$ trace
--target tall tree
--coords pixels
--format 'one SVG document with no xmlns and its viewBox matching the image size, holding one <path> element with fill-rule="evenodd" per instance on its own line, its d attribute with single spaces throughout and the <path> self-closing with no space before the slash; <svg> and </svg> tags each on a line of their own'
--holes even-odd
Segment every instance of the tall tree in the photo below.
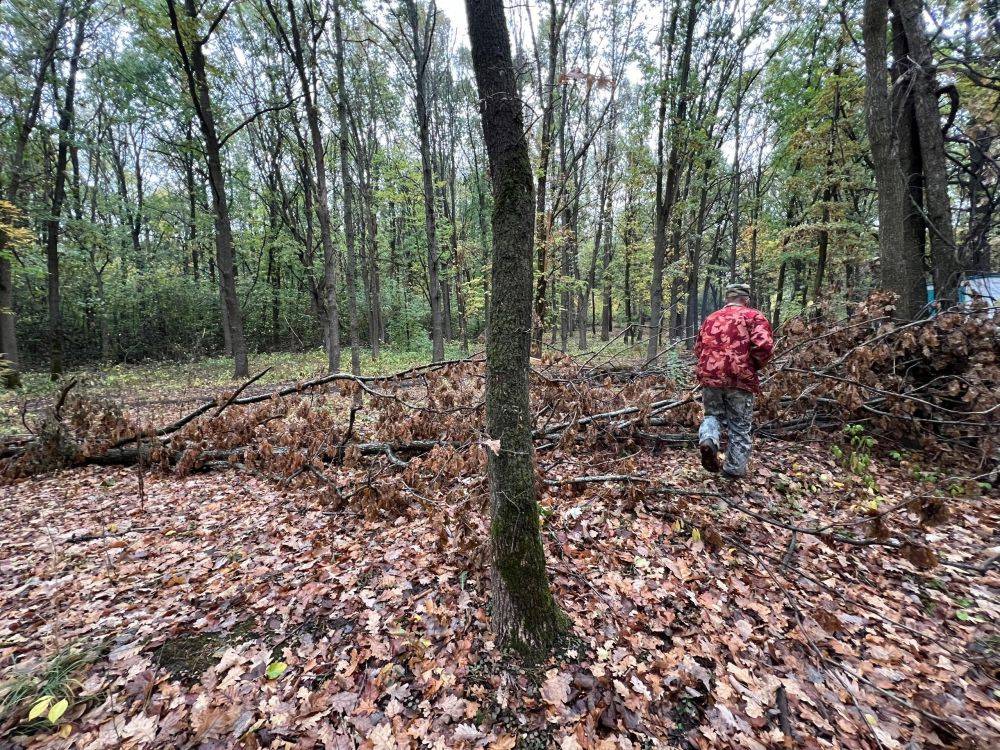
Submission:
<svg viewBox="0 0 1000 750">
<path fill-rule="evenodd" d="M 661 98 L 661 129 L 658 147 L 660 162 L 658 166 L 658 182 L 654 244 L 653 273 L 650 290 L 651 308 L 651 328 L 647 348 L 647 358 L 651 359 L 658 354 L 660 333 L 665 319 L 663 308 L 663 276 L 667 239 L 666 235 L 677 200 L 681 169 L 682 130 L 686 125 L 688 101 L 688 84 L 690 77 L 692 50 L 697 16 L 698 0 L 688 0 L 683 46 L 678 75 L 678 100 L 671 119 L 670 136 L 670 148 L 664 174 L 662 134 L 663 110 L 666 101 Z M 665 80 L 662 85 L 666 88 L 669 84 Z M 668 310 L 668 316 L 672 316 L 672 311 Z M 659 187 L 662 178 L 663 188 Z"/>
<path fill-rule="evenodd" d="M 91 2 L 87 0 L 77 12 L 76 27 L 71 50 L 64 97 L 60 110 L 58 142 L 51 210 L 46 229 L 47 287 L 50 345 L 50 375 L 54 381 L 63 374 L 63 331 L 61 307 L 59 245 L 62 211 L 66 196 L 66 178 L 70 144 L 73 134 L 77 77 Z"/>
<path fill-rule="evenodd" d="M 542 335 L 545 324 L 547 287 L 549 278 L 548 263 L 548 252 L 551 241 L 553 214 L 546 211 L 549 170 L 552 147 L 555 109 L 557 105 L 558 89 L 556 82 L 557 62 L 559 58 L 562 29 L 568 14 L 567 1 L 557 4 L 555 0 L 549 0 L 547 65 L 544 87 L 539 73 L 539 95 L 544 97 L 539 140 L 538 184 L 536 193 L 535 248 L 537 259 L 534 311 L 535 316 L 533 346 L 535 356 L 541 356 Z"/>
<path fill-rule="evenodd" d="M 927 228 L 936 298 L 952 304 L 957 300 L 957 290 L 964 264 L 958 256 L 952 220 L 944 139 L 938 101 L 941 91 L 936 78 L 935 65 L 923 21 L 924 7 L 923 0 L 893 0 L 894 13 L 898 16 L 913 65 L 910 70 L 913 80 L 905 82 L 913 99 L 913 113 L 921 157 L 924 209 L 922 216 Z"/>
<path fill-rule="evenodd" d="M 535 659 L 547 653 L 565 622 L 550 591 L 536 503 L 532 419 L 528 398 L 528 380 L 531 339 L 532 290 L 533 182 L 522 113 L 502 0 L 466 0 L 471 47 L 493 190 L 493 258 L 490 324 L 487 334 L 486 409 L 490 446 L 488 464 L 491 493 L 491 538 L 493 554 L 493 626 L 499 642 Z"/>
<path fill-rule="evenodd" d="M 168 13 L 190 97 L 200 125 L 212 197 L 212 206 L 215 229 L 216 259 L 218 268 L 224 321 L 228 329 L 234 363 L 234 377 L 245 377 L 248 373 L 248 353 L 243 324 L 243 316 L 236 290 L 235 277 L 235 253 L 229 204 L 221 154 L 224 139 L 219 133 L 208 80 L 205 47 L 230 6 L 226 5 L 209 21 L 207 30 L 202 36 L 199 29 L 200 13 L 194 0 L 184 0 L 185 22 L 179 18 L 175 0 L 167 0 Z"/>
<path fill-rule="evenodd" d="M 863 33 L 865 52 L 866 85 L 865 103 L 866 121 L 878 194 L 879 239 L 881 280 L 884 288 L 894 291 L 898 297 L 896 313 L 904 319 L 914 319 L 923 307 L 925 295 L 921 255 L 905 242 L 905 218 L 910 210 L 907 180 L 900 163 L 900 145 L 894 128 L 887 63 L 887 32 L 889 0 L 866 0 L 864 8 Z"/>
<path fill-rule="evenodd" d="M 314 194 L 313 206 L 319 226 L 323 257 L 322 293 L 319 298 L 329 372 L 339 372 L 341 362 L 341 351 L 337 289 L 336 257 L 330 214 L 325 152 L 320 119 L 320 111 L 316 84 L 317 74 L 316 46 L 322 35 L 325 17 L 318 17 L 311 6 L 307 6 L 308 27 L 303 28 L 294 0 L 286 0 L 289 28 L 287 32 L 279 15 L 271 0 L 267 0 L 267 5 L 286 50 L 291 57 L 297 74 L 306 111 L 306 117 L 312 154 L 312 175 Z M 353 233 L 353 221 L 349 229 Z M 350 239 L 353 250 L 353 234 Z"/>
<path fill-rule="evenodd" d="M 360 359 L 357 302 L 356 267 L 356 236 L 354 214 L 354 191 L 352 171 L 350 167 L 349 138 L 347 106 L 347 88 L 344 67 L 344 35 L 341 11 L 341 0 L 333 0 L 334 10 L 336 75 L 338 88 L 337 97 L 337 105 L 339 132 L 338 140 L 343 196 L 343 208 L 346 251 L 346 277 L 348 295 L 349 329 L 352 374 L 360 375 Z"/>
<path fill-rule="evenodd" d="M 61 0 L 48 32 L 43 38 L 43 46 L 32 75 L 33 84 L 23 110 L 15 116 L 16 138 L 7 178 L 6 199 L 14 208 L 18 205 L 24 174 L 25 157 L 30 137 L 38 121 L 47 74 L 56 53 L 60 35 L 67 19 L 69 1 Z M 5 361 L 4 378 L 6 387 L 16 387 L 20 385 L 20 359 L 18 350 L 12 267 L 12 249 L 9 245 L 8 233 L 0 229 L 0 343 Z"/>
<path fill-rule="evenodd" d="M 428 98 L 428 75 L 437 13 L 435 4 L 432 0 L 422 24 L 415 0 L 404 0 L 409 32 L 408 44 L 412 53 L 414 78 L 414 98 L 420 149 L 427 257 L 428 289 L 431 312 L 432 360 L 436 362 L 444 359 L 444 330 L 443 307 L 440 278 L 441 272 L 437 239 L 435 197 L 430 137 L 431 116 Z"/>
</svg>

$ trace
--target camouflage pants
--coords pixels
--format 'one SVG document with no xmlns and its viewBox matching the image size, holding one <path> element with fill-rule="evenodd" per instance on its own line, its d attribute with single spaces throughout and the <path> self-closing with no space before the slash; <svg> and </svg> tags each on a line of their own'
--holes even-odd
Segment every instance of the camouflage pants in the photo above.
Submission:
<svg viewBox="0 0 1000 750">
<path fill-rule="evenodd" d="M 717 448 L 721 446 L 721 434 L 723 430 L 728 431 L 728 446 L 723 471 L 734 476 L 744 476 L 747 471 L 747 465 L 752 449 L 751 435 L 754 397 L 752 393 L 738 389 L 720 389 L 707 387 L 702 389 L 702 399 L 705 416 L 699 430 L 699 442 L 711 441 Z"/>
</svg>

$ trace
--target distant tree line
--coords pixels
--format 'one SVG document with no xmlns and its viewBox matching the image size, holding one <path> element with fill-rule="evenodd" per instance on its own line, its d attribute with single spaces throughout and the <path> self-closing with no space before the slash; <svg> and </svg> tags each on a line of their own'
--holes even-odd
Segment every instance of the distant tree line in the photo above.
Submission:
<svg viewBox="0 0 1000 750">
<path fill-rule="evenodd" d="M 10 0 L 0 10 L 0 334 L 9 384 L 23 367 L 49 367 L 54 377 L 73 364 L 229 353 L 241 377 L 255 351 L 324 346 L 330 369 L 343 368 L 342 347 L 356 370 L 360 347 L 424 348 L 437 360 L 450 340 L 468 352 L 485 327 L 491 289 L 492 185 L 467 34 L 432 3 L 410 0 L 387 4 L 339 0 L 125 0 Z M 799 312 L 845 308 L 878 284 L 899 293 L 899 315 L 914 318 L 925 308 L 928 281 L 941 299 L 952 299 L 963 273 L 992 271 L 998 224 L 999 4 L 875 0 L 781 4 L 766 0 L 669 0 L 663 3 L 548 0 L 508 9 L 517 88 L 523 102 L 534 185 L 533 348 L 584 348 L 619 335 L 655 356 L 667 342 L 691 336 L 729 278 L 743 277 L 774 324 Z"/>
</svg>

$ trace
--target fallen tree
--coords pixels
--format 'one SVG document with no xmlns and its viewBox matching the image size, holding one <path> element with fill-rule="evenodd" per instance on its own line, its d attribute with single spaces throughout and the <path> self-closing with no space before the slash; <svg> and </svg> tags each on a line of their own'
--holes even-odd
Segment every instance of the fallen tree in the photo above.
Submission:
<svg viewBox="0 0 1000 750">
<path fill-rule="evenodd" d="M 430 364 L 376 377 L 339 373 L 246 394 L 266 371 L 257 374 L 232 391 L 206 401 L 166 425 L 150 425 L 125 416 L 120 406 L 73 395 L 73 381 L 62 388 L 50 409 L 30 427 L 30 434 L 7 442 L 0 452 L 0 472 L 7 480 L 80 464 L 121 465 L 142 464 L 182 474 L 233 463 L 278 477 L 315 478 L 315 473 L 301 470 L 370 458 L 401 470 L 413 458 L 439 448 L 465 452 L 482 443 L 484 361 L 478 353 L 470 358 Z M 885 448 L 921 449 L 939 458 L 954 458 L 991 472 L 997 464 L 997 428 L 1000 415 L 1000 336 L 990 311 L 950 310 L 926 319 L 900 325 L 893 322 L 890 296 L 876 293 L 849 319 L 835 323 L 790 319 L 780 333 L 775 359 L 762 377 L 763 393 L 757 404 L 758 436 L 788 439 L 859 424 Z M 628 374 L 619 360 L 610 371 L 592 355 L 576 358 L 552 353 L 533 367 L 532 404 L 536 417 L 533 435 L 540 450 L 576 442 L 593 445 L 601 441 L 691 443 L 700 415 L 698 391 L 643 362 Z M 368 405 L 356 406 L 359 394 Z"/>
</svg>

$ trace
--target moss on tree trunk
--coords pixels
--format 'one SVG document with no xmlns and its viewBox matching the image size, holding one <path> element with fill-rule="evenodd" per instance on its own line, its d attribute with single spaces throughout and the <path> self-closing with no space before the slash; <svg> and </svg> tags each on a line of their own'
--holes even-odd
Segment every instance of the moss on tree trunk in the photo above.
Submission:
<svg viewBox="0 0 1000 750">
<path fill-rule="evenodd" d="M 533 661 L 546 655 L 566 622 L 550 591 L 540 530 L 534 478 L 534 460 L 528 392 L 529 353 L 531 344 L 532 250 L 534 213 L 532 176 L 520 102 L 517 91 L 502 0 L 466 0 L 472 51 L 493 191 L 493 255 L 489 326 L 487 332 L 487 368 L 486 399 L 488 432 L 491 441 L 499 441 L 499 451 L 489 451 L 489 474 L 491 493 L 491 539 L 493 554 L 493 626 L 499 642 Z"/>
</svg>

